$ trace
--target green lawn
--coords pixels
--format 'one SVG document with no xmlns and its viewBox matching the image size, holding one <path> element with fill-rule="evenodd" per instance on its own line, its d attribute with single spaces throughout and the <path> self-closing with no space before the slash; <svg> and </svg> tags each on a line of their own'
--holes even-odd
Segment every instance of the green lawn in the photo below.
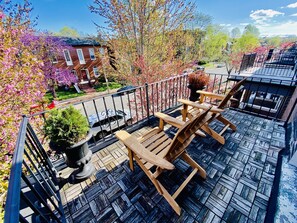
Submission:
<svg viewBox="0 0 297 223">
<path fill-rule="evenodd" d="M 205 68 L 215 68 L 216 67 L 214 63 L 211 62 L 203 65 Z"/>
<path fill-rule="evenodd" d="M 98 92 L 102 92 L 107 91 L 107 86 L 105 82 L 103 83 L 104 82 L 100 82 L 100 83 L 94 86 L 94 89 Z M 121 88 L 122 86 L 121 84 L 114 82 L 109 82 L 109 88 L 110 90 L 113 89 Z"/>
<path fill-rule="evenodd" d="M 57 98 L 54 100 L 58 100 L 58 101 L 67 99 L 72 98 L 78 97 L 86 94 L 84 92 L 78 93 L 77 92 L 74 87 L 70 87 L 69 90 L 65 91 L 67 90 L 58 90 L 58 89 L 56 90 Z M 53 100 L 54 99 L 51 92 L 47 92 L 45 96 L 45 99 L 49 101 L 49 102 Z"/>
<path fill-rule="evenodd" d="M 78 93 L 76 91 L 74 87 L 70 87 L 69 90 L 62 90 L 56 89 L 57 98 L 55 100 L 61 101 L 62 100 L 78 97 L 79 97 L 86 94 L 84 92 Z M 94 86 L 94 89 L 98 92 L 102 92 L 107 91 L 107 88 L 106 83 L 102 83 L 102 82 Z M 109 86 L 110 90 L 112 89 L 116 89 L 122 87 L 122 85 L 118 83 L 114 82 L 109 82 Z M 47 92 L 44 98 L 50 102 L 54 99 L 51 92 Z"/>
</svg>

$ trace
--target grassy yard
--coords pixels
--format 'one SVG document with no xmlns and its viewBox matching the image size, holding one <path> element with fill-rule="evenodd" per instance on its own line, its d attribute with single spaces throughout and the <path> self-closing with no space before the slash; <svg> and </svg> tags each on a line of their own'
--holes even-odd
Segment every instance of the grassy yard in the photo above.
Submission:
<svg viewBox="0 0 297 223">
<path fill-rule="evenodd" d="M 101 82 L 93 87 L 95 88 L 94 89 L 98 92 L 102 92 L 107 91 L 107 86 L 105 82 L 103 82 L 105 83 Z M 122 86 L 121 84 L 114 82 L 109 82 L 109 86 L 110 90 L 113 89 L 121 88 Z"/>
<path fill-rule="evenodd" d="M 54 100 L 58 100 L 58 101 L 67 99 L 72 98 L 78 97 L 86 94 L 84 92 L 78 93 L 77 92 L 74 87 L 70 87 L 69 90 L 65 91 L 67 90 L 58 90 L 58 89 L 56 90 L 57 98 Z M 49 101 L 52 101 L 54 99 L 51 92 L 47 92 L 45 96 L 45 99 Z"/>
<path fill-rule="evenodd" d="M 57 98 L 55 100 L 61 101 L 62 100 L 78 97 L 79 97 L 86 94 L 84 92 L 78 93 L 77 92 L 74 87 L 70 87 L 69 90 L 62 90 L 56 89 Z M 107 91 L 107 88 L 106 83 L 102 83 L 102 82 L 92 87 L 98 92 L 102 92 Z M 122 87 L 122 85 L 118 83 L 114 82 L 109 82 L 109 88 L 112 89 L 116 89 Z M 54 99 L 51 92 L 47 92 L 44 98 L 50 102 Z"/>
</svg>

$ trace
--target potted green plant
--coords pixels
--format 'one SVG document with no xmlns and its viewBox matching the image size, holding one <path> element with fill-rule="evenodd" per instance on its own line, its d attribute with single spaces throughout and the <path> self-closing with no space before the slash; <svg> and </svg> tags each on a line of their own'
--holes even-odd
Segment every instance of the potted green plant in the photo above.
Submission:
<svg viewBox="0 0 297 223">
<path fill-rule="evenodd" d="M 60 152 L 65 153 L 66 157 L 66 162 L 69 167 L 74 168 L 79 168 L 70 176 L 74 177 L 74 180 L 79 181 L 84 180 L 91 176 L 95 170 L 93 164 L 90 162 L 92 154 L 91 150 L 89 149 L 88 142 L 92 136 L 87 119 L 80 112 L 80 111 L 71 106 L 64 109 L 55 109 L 50 112 L 48 117 L 45 122 L 44 130 L 45 132 L 45 136 L 49 139 L 50 143 L 50 148 L 56 151 Z"/>
<path fill-rule="evenodd" d="M 210 79 L 208 75 L 206 75 L 204 71 L 200 70 L 198 70 L 188 75 L 188 87 L 190 90 L 190 96 L 189 100 L 192 101 L 197 101 L 200 95 L 201 94 L 197 93 L 197 90 L 201 90 L 208 84 Z"/>
</svg>

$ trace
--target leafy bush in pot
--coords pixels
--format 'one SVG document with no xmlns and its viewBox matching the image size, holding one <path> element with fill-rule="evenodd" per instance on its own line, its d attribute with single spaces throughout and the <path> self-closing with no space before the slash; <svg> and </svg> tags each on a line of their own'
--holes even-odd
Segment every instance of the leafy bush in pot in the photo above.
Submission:
<svg viewBox="0 0 297 223">
<path fill-rule="evenodd" d="M 89 130 L 89 125 L 87 119 L 81 114 L 79 110 L 76 109 L 72 106 L 65 109 L 55 109 L 50 112 L 50 114 L 45 123 L 44 129 L 46 137 L 50 140 L 52 144 L 60 149 L 65 149 L 75 144 L 86 137 Z"/>
<path fill-rule="evenodd" d="M 210 79 L 208 75 L 203 71 L 196 71 L 196 72 L 189 74 L 188 77 L 190 88 L 195 89 L 201 89 L 209 83 Z"/>
</svg>

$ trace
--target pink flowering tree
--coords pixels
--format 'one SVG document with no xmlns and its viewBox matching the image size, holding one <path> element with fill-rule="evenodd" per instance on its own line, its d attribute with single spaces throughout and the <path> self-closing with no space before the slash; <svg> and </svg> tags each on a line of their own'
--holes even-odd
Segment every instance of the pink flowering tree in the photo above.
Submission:
<svg viewBox="0 0 297 223">
<path fill-rule="evenodd" d="M 46 35 L 41 35 L 37 36 L 32 27 L 30 17 L 31 5 L 25 0 L 23 4 L 16 4 L 9 1 L 4 1 L 0 0 L 0 96 L 0 182 L 0 223 L 3 216 L 2 206 L 3 198 L 8 185 L 8 180 L 11 159 L 15 145 L 22 114 L 28 114 L 31 106 L 42 100 L 49 80 L 59 81 L 68 84 L 75 82 L 75 78 L 66 75 L 62 72 L 58 73 L 50 62 L 49 52 L 61 52 L 60 48 L 56 49 L 55 45 L 57 41 Z"/>
<path fill-rule="evenodd" d="M 58 37 L 52 36 L 47 33 L 40 33 L 37 35 L 34 33 L 28 33 L 22 37 L 22 42 L 26 45 L 32 47 L 34 50 L 34 54 L 38 56 L 43 62 L 42 70 L 44 74 L 45 80 L 46 83 L 52 92 L 54 99 L 56 96 L 55 87 L 58 85 L 64 85 L 71 86 L 72 84 L 77 82 L 77 77 L 68 69 L 62 69 L 58 67 L 54 64 L 54 59 L 57 58 L 63 54 L 63 50 L 66 49 L 70 50 L 73 48 L 64 42 Z"/>
<path fill-rule="evenodd" d="M 0 5 L 0 90 L 0 147 L 1 151 L 0 160 L 0 192 L 1 198 L 7 187 L 7 180 L 9 172 L 10 161 L 16 141 L 21 115 L 28 112 L 30 106 L 38 100 L 41 100 L 45 91 L 45 82 L 44 75 L 42 71 L 43 61 L 31 52 L 34 52 L 30 45 L 26 45 L 22 40 L 23 36 L 29 33 L 33 34 L 33 30 L 29 27 L 30 21 L 27 16 L 29 4 L 25 2 L 22 7 L 12 6 L 8 1 L 2 2 L 1 0 Z"/>
</svg>

